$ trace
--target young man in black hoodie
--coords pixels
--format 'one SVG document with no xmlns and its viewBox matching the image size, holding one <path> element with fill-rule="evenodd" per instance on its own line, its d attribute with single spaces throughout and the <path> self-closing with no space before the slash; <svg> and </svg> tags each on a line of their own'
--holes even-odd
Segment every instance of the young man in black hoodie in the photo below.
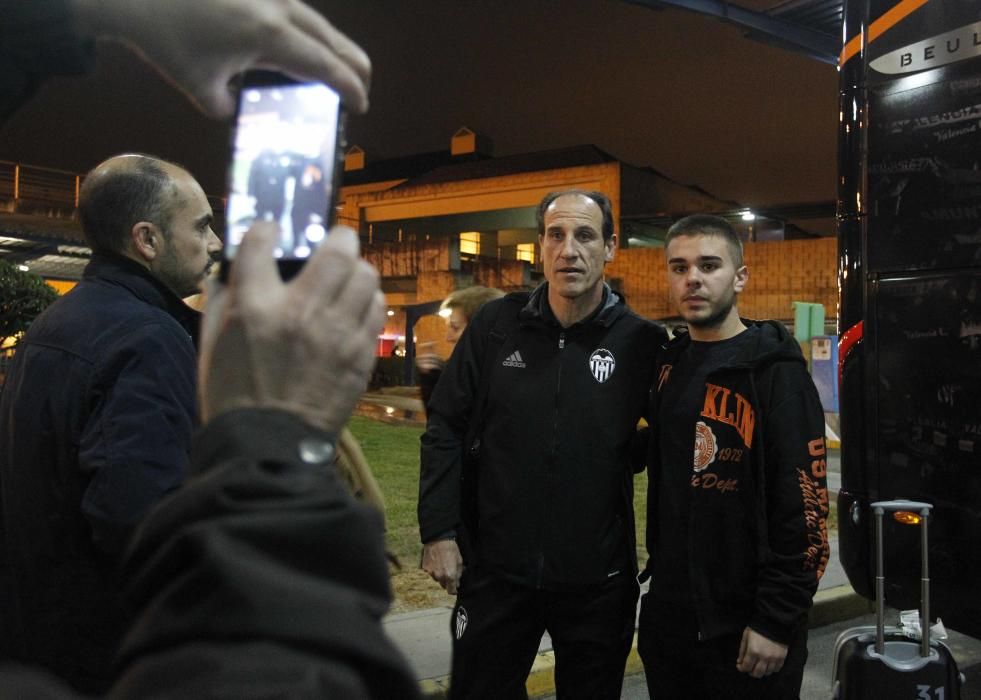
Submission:
<svg viewBox="0 0 981 700">
<path fill-rule="evenodd" d="M 829 555 L 826 530 L 827 502 L 823 411 L 799 348 L 780 323 L 741 320 L 735 304 L 748 279 L 739 238 L 725 219 L 697 214 L 678 221 L 668 232 L 665 247 L 671 299 L 688 326 L 658 356 L 649 420 L 654 429 L 649 451 L 648 541 L 651 587 L 642 604 L 639 648 L 653 698 L 798 698 L 806 655 L 806 617 Z"/>
</svg>

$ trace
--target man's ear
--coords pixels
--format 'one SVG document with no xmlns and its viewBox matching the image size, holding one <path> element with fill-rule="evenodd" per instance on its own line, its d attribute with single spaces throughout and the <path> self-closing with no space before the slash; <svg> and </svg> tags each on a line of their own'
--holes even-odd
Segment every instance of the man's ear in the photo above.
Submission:
<svg viewBox="0 0 981 700">
<path fill-rule="evenodd" d="M 140 221 L 133 225 L 130 231 L 130 248 L 138 260 L 149 263 L 155 259 L 161 254 L 164 241 L 162 232 L 157 225 L 146 221 Z"/>
<path fill-rule="evenodd" d="M 734 289 L 737 294 L 742 292 L 748 280 L 749 276 L 748 267 L 744 265 L 736 270 L 734 284 Z"/>
<path fill-rule="evenodd" d="M 614 260 L 617 244 L 617 234 L 613 233 L 609 239 L 604 241 L 605 249 L 605 262 L 608 263 Z"/>
</svg>

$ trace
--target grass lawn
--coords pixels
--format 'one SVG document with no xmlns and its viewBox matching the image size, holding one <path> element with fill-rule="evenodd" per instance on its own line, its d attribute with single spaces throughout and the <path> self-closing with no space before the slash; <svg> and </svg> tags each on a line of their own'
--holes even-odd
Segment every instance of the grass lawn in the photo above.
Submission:
<svg viewBox="0 0 981 700">
<path fill-rule="evenodd" d="M 367 459 L 383 491 L 386 503 L 387 543 L 389 550 L 400 558 L 406 566 L 417 565 L 420 551 L 416 510 L 419 474 L 419 440 L 423 431 L 421 427 L 388 424 L 358 416 L 353 416 L 348 426 L 360 443 Z"/>
<path fill-rule="evenodd" d="M 419 569 L 421 546 L 419 540 L 416 513 L 419 471 L 419 439 L 423 431 L 421 426 L 388 424 L 355 415 L 348 426 L 358 439 L 380 485 L 386 499 L 387 543 L 388 550 L 397 556 L 402 565 L 401 570 L 393 570 L 393 587 L 396 599 L 392 610 L 398 612 L 453 604 L 453 598 L 443 592 L 441 588 Z M 642 565 L 646 558 L 644 535 L 646 524 L 646 503 L 647 473 L 636 476 L 634 501 L 638 538 L 638 558 Z M 828 522 L 829 528 L 836 528 L 837 522 L 832 501 L 832 512 Z"/>
<path fill-rule="evenodd" d="M 401 569 L 393 568 L 392 584 L 395 597 L 392 612 L 402 612 L 439 606 L 451 606 L 455 598 L 448 595 L 419 568 L 421 549 L 419 538 L 416 510 L 418 495 L 420 437 L 423 431 L 422 426 L 389 424 L 358 416 L 353 416 L 348 426 L 358 440 L 384 494 L 386 505 L 386 547 L 401 562 Z"/>
</svg>

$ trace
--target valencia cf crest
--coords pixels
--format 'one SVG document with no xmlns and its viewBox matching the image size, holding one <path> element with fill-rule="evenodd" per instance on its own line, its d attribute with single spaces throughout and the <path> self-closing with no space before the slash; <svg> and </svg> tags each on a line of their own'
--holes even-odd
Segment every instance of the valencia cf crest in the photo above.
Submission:
<svg viewBox="0 0 981 700">
<path fill-rule="evenodd" d="M 591 372 L 597 382 L 602 383 L 606 382 L 613 374 L 615 367 L 615 359 L 610 351 L 601 348 L 594 351 L 589 358 L 589 364 Z"/>
<path fill-rule="evenodd" d="M 461 606 L 457 608 L 454 627 L 454 632 L 456 640 L 460 640 L 465 632 L 468 622 L 468 614 L 465 608 Z"/>
</svg>

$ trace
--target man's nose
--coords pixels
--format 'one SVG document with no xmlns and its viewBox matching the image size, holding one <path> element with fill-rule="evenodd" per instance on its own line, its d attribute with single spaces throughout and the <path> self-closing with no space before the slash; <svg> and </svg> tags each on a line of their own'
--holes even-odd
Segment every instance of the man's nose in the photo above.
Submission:
<svg viewBox="0 0 981 700">
<path fill-rule="evenodd" d="M 579 251 L 574 237 L 570 235 L 564 238 L 561 246 L 560 253 L 564 258 L 575 258 L 579 256 Z"/>
<path fill-rule="evenodd" d="M 210 252 L 216 252 L 221 250 L 223 246 L 221 239 L 217 236 L 213 230 L 209 228 L 209 233 L 207 250 Z"/>
</svg>

